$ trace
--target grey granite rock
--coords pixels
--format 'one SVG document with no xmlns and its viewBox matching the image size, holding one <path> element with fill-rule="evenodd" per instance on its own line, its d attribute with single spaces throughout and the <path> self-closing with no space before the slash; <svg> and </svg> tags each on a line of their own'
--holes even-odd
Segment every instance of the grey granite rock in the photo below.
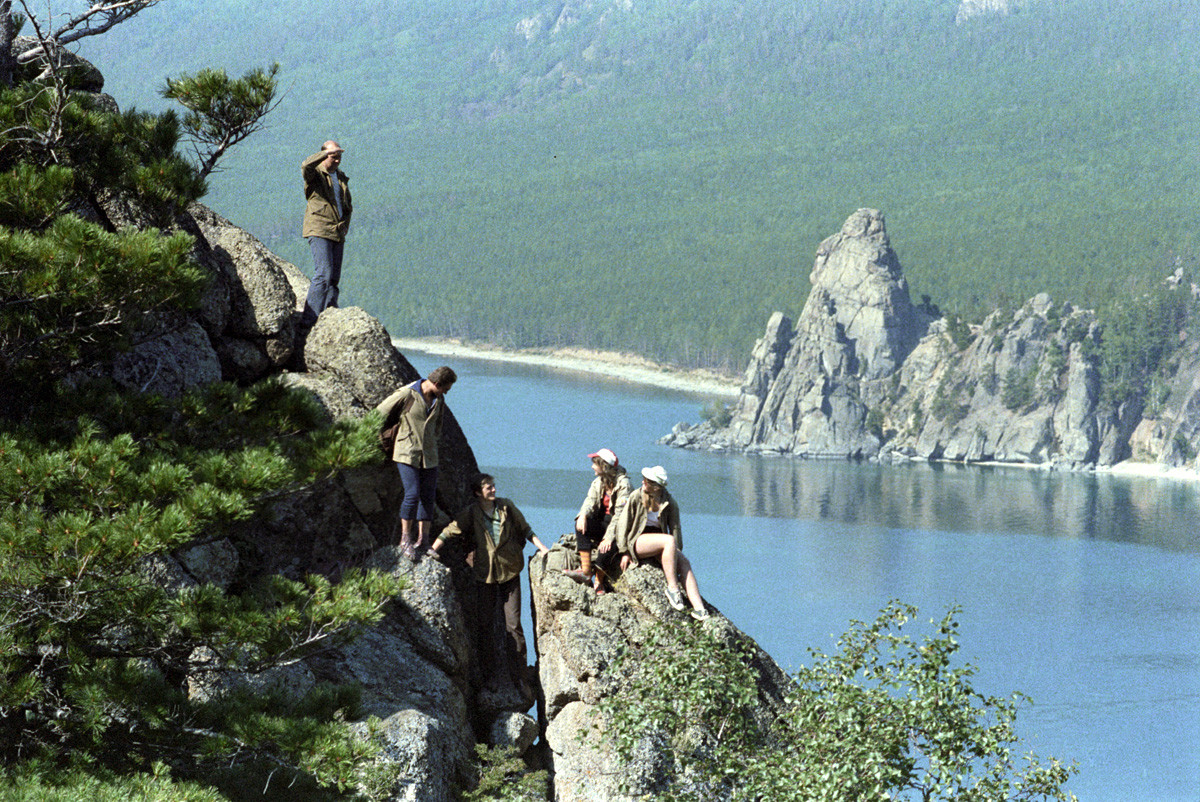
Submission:
<svg viewBox="0 0 1200 802">
<path fill-rule="evenodd" d="M 898 260 L 889 245 L 881 213 L 861 208 L 819 246 L 811 276 L 813 288 L 796 324 L 776 311 L 753 349 L 729 425 L 680 423 L 659 442 L 691 449 L 728 450 L 821 457 L 1008 463 L 1074 469 L 1111 465 L 1130 458 L 1170 466 L 1195 465 L 1200 442 L 1200 359 L 1195 346 L 1184 352 L 1170 385 L 1158 388 L 1154 399 L 1131 396 L 1116 406 L 1101 393 L 1100 346 L 1104 329 L 1094 314 L 1038 293 L 1016 310 L 997 310 L 975 327 L 911 304 Z"/>
<path fill-rule="evenodd" d="M 621 758 L 605 735 L 606 722 L 598 704 L 618 691 L 626 678 L 615 666 L 619 654 L 631 645 L 644 641 L 646 628 L 662 621 L 669 626 L 704 627 L 719 638 L 745 646 L 753 656 L 750 665 L 759 675 L 759 713 L 768 720 L 783 699 L 789 679 L 774 661 L 716 610 L 703 623 L 671 608 L 665 599 L 662 569 L 648 563 L 621 574 L 613 591 L 600 596 L 547 567 L 545 557 L 535 556 L 530 560 L 530 582 L 533 607 L 546 746 L 556 800 L 591 802 L 653 798 L 661 794 L 675 776 L 676 768 L 667 745 L 671 733 L 649 732 L 628 761 Z"/>
</svg>

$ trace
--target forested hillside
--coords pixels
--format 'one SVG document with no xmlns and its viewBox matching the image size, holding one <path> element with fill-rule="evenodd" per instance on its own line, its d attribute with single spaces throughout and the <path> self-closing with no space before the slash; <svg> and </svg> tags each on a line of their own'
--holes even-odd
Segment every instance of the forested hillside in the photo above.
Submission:
<svg viewBox="0 0 1200 802">
<path fill-rule="evenodd" d="M 302 203 L 297 166 L 328 135 L 345 145 L 356 205 L 342 298 L 378 313 L 395 335 L 456 335 L 514 345 L 569 344 L 635 350 L 677 362 L 739 368 L 770 311 L 799 312 L 816 244 L 858 206 L 882 208 L 913 293 L 972 318 L 1040 291 L 1098 308 L 1195 261 L 1200 244 L 1196 186 L 1200 175 L 1200 3 L 1190 0 L 1029 2 L 1010 13 L 954 22 L 958 3 L 939 0 L 778 2 L 629 0 L 418 2 L 347 0 L 334 8 L 304 0 L 283 7 L 218 0 L 169 0 L 83 51 L 106 71 L 109 89 L 124 106 L 159 107 L 156 90 L 167 76 L 219 61 L 233 72 L 278 61 L 284 96 L 269 128 L 228 160 L 229 171 L 211 177 L 213 205 L 308 271 L 310 259 L 298 232 Z"/>
</svg>

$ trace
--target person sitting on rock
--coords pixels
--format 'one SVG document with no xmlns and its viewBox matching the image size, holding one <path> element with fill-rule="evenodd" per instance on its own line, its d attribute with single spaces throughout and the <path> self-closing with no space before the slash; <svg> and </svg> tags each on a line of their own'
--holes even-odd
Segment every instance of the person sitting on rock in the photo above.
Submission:
<svg viewBox="0 0 1200 802">
<path fill-rule="evenodd" d="M 632 494 L 597 550 L 603 555 L 615 549 L 621 556 L 620 566 L 623 571 L 645 559 L 656 558 L 660 561 L 666 580 L 665 594 L 671 606 L 680 612 L 686 608 L 679 587 L 679 575 L 683 576 L 684 589 L 692 608 L 691 615 L 700 621 L 710 616 L 699 591 L 697 581 L 689 561 L 682 552 L 682 538 L 678 505 L 666 489 L 668 477 L 662 465 L 642 469 L 642 486 Z"/>
<path fill-rule="evenodd" d="M 602 448 L 589 455 L 594 474 L 594 478 L 575 520 L 576 547 L 581 563 L 579 571 L 567 571 L 568 575 L 580 582 L 591 583 L 598 593 L 603 593 L 604 569 L 599 566 L 593 566 L 593 551 L 606 536 L 616 518 L 624 508 L 632 489 L 626 471 L 613 451 L 607 448 Z"/>
<path fill-rule="evenodd" d="M 529 697 L 524 681 L 526 662 L 526 643 L 521 622 L 521 602 L 520 573 L 524 565 L 523 543 L 531 541 L 541 554 L 547 553 L 547 548 L 533 532 L 522 513 L 510 500 L 497 497 L 494 476 L 479 473 L 472 484 L 475 499 L 444 528 L 432 546 L 431 555 L 436 557 L 445 542 L 453 537 L 466 536 L 469 540 L 470 554 L 468 558 L 477 590 L 477 612 L 473 624 L 475 639 L 485 686 L 491 690 L 517 686 Z"/>
</svg>

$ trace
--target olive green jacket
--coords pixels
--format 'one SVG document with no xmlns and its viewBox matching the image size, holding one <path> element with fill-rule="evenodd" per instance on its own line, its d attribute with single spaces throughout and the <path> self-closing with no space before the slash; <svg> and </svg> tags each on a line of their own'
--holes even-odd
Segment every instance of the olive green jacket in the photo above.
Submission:
<svg viewBox="0 0 1200 802">
<path fill-rule="evenodd" d="M 320 165 L 329 154 L 323 151 L 310 156 L 302 162 L 302 174 L 307 204 L 302 229 L 302 237 L 316 236 L 337 242 L 343 241 L 347 234 L 352 212 L 351 194 L 348 184 L 348 176 L 337 170 L 333 177 Z M 335 175 L 341 186 L 343 214 L 339 217 L 331 182 Z"/>
<path fill-rule="evenodd" d="M 463 535 L 470 538 L 474 554 L 473 565 L 473 576 L 478 583 L 497 584 L 509 581 L 519 575 L 524 565 L 524 542 L 534 542 L 534 534 L 522 513 L 510 500 L 496 497 L 494 511 L 500 521 L 500 536 L 498 542 L 493 542 L 490 532 L 490 523 L 479 502 L 473 502 L 456 516 L 439 535 L 438 540 L 446 540 Z"/>
<path fill-rule="evenodd" d="M 430 411 L 422 393 L 411 385 L 406 385 L 393 393 L 377 406 L 386 421 L 396 404 L 401 404 L 400 428 L 397 433 L 392 455 L 392 462 L 403 463 L 418 468 L 433 468 L 438 466 L 438 447 L 441 436 L 443 415 L 446 406 L 444 398 L 438 399 Z"/>
<path fill-rule="evenodd" d="M 647 524 L 647 507 L 644 489 L 640 487 L 631 493 L 620 515 L 614 519 L 601 545 L 612 541 L 620 554 L 629 556 L 632 565 L 637 565 L 639 561 L 633 546 L 638 536 L 644 532 Z M 664 532 L 673 535 L 677 548 L 682 551 L 683 545 L 679 509 L 672 496 L 664 488 L 659 515 L 660 526 Z"/>
<path fill-rule="evenodd" d="M 631 492 L 631 485 L 626 470 L 622 467 L 618 467 L 616 481 L 612 491 L 611 518 L 603 539 L 608 539 L 614 524 L 618 519 L 628 500 Z M 603 510 L 603 483 L 601 477 L 596 476 L 592 482 L 576 517 L 587 516 L 594 512 Z"/>
</svg>

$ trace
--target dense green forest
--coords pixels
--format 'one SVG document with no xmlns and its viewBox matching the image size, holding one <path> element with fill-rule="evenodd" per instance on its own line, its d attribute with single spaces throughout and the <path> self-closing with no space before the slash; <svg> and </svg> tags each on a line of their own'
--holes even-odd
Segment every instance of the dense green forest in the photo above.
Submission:
<svg viewBox="0 0 1200 802">
<path fill-rule="evenodd" d="M 279 61 L 283 99 L 265 130 L 211 178 L 210 203 L 307 271 L 311 260 L 298 233 L 302 202 L 297 165 L 329 135 L 344 145 L 357 208 L 343 281 L 343 303 L 366 306 L 397 336 L 461 336 L 511 345 L 568 344 L 632 350 L 675 362 L 739 369 L 771 310 L 800 311 L 815 249 L 858 206 L 882 208 L 913 293 L 970 318 L 1038 292 L 1100 309 L 1196 260 L 1200 247 L 1196 186 L 1200 175 L 1200 3 L 1174 0 L 1027 2 L 1010 13 L 956 21 L 954 1 L 676 2 L 657 0 L 410 2 L 347 0 L 334 9 L 305 0 L 283 7 L 218 0 L 169 0 L 81 51 L 98 63 L 122 106 L 161 107 L 157 91 L 167 76 L 219 61 L 235 71 Z"/>
</svg>

